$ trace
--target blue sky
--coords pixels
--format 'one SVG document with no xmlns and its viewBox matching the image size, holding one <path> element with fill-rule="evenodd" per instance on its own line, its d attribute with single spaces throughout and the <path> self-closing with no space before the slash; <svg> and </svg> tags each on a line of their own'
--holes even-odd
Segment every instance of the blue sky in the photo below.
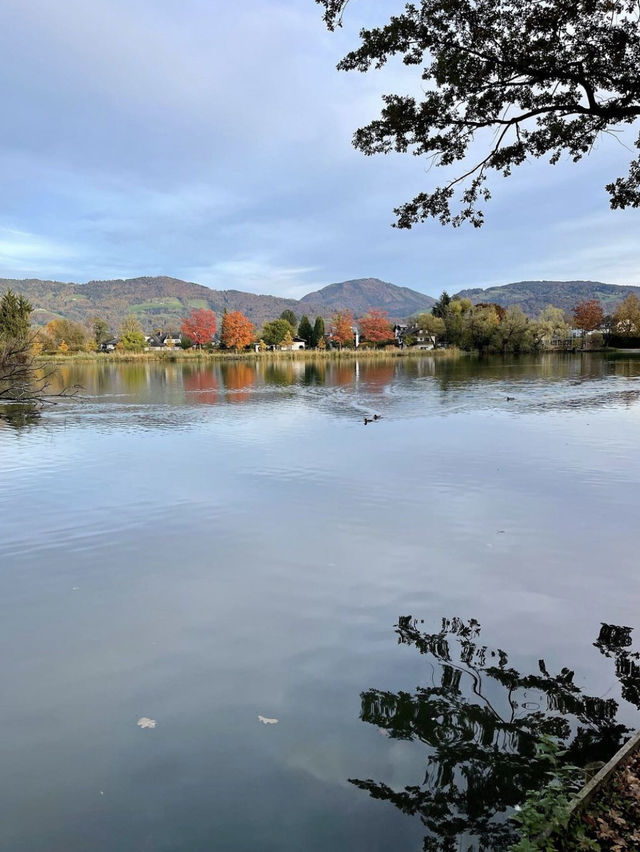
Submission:
<svg viewBox="0 0 640 852">
<path fill-rule="evenodd" d="M 3 118 L 0 133 L 0 277 L 37 277 L 71 281 L 164 274 L 213 286 L 296 297 L 332 282 L 371 275 L 431 294 L 532 278 L 594 279 L 621 284 L 640 284 L 640 211 L 610 212 L 603 184 L 623 173 L 632 154 L 614 139 L 606 139 L 582 165 L 531 163 L 496 185 L 484 228 L 447 229 L 434 222 L 404 232 L 390 227 L 393 207 L 441 179 L 437 169 L 427 173 L 425 162 L 411 156 L 365 157 L 351 147 L 352 131 L 376 114 L 382 91 L 415 91 L 419 83 L 399 65 L 366 75 L 336 72 L 335 63 L 355 42 L 360 25 L 379 20 L 396 5 L 388 0 L 351 0 L 342 32 L 327 33 L 314 0 L 246 0 L 240 4 L 212 0 L 11 0 L 3 0 L 0 10 L 0 72 L 2 76 Z"/>
</svg>

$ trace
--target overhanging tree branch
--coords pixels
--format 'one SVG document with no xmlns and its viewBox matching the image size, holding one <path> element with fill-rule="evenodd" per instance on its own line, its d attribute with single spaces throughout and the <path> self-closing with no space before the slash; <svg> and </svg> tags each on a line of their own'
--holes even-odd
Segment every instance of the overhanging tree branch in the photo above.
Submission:
<svg viewBox="0 0 640 852">
<path fill-rule="evenodd" d="M 421 99 L 399 94 L 384 95 L 381 116 L 356 132 L 353 145 L 367 155 L 393 151 L 432 156 L 441 167 L 466 159 L 481 130 L 514 129 L 515 142 L 492 148 L 479 164 L 442 186 L 421 194 L 396 209 L 397 227 L 408 227 L 433 216 L 445 224 L 458 225 L 467 220 L 478 226 L 483 222 L 482 202 L 490 198 L 485 183 L 491 170 L 508 177 L 513 167 L 533 158 L 547 157 L 553 165 L 566 152 L 575 163 L 591 151 L 599 136 L 635 122 L 640 113 L 640 37 L 638 0 L 454 0 L 423 0 L 405 6 L 383 26 L 360 32 L 360 46 L 342 58 L 339 69 L 365 71 L 382 67 L 391 56 L 400 56 L 406 66 L 420 66 Z M 640 206 L 640 162 L 632 161 L 628 176 L 607 185 L 612 207 Z M 330 29 L 340 26 L 348 0 L 315 0 L 325 8 L 325 20 Z"/>
</svg>

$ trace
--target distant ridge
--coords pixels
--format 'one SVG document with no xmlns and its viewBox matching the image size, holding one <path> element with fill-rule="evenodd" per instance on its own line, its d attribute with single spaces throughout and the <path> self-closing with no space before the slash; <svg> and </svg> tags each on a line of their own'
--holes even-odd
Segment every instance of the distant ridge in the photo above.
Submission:
<svg viewBox="0 0 640 852">
<path fill-rule="evenodd" d="M 158 328 L 178 328 L 182 318 L 194 308 L 210 308 L 220 316 L 226 310 L 242 310 L 258 328 L 267 320 L 277 317 L 286 309 L 292 309 L 299 319 L 302 315 L 329 317 L 336 309 L 348 309 L 357 317 L 374 308 L 386 310 L 391 319 L 399 320 L 430 309 L 435 302 L 431 296 L 375 278 L 363 278 L 334 283 L 306 295 L 300 300 L 251 293 L 238 290 L 215 290 L 200 284 L 164 276 L 96 281 L 80 284 L 36 279 L 0 279 L 0 291 L 10 287 L 26 296 L 34 305 L 34 321 L 44 325 L 53 318 L 62 317 L 85 323 L 96 315 L 105 318 L 115 331 L 127 314 L 136 314 L 146 332 Z M 640 297 L 640 287 L 627 287 L 591 281 L 541 281 L 516 282 L 497 287 L 465 289 L 456 294 L 475 302 L 495 302 L 506 307 L 517 304 L 529 315 L 536 316 L 548 303 L 569 311 L 582 299 L 598 299 L 607 314 L 631 291 Z"/>
<path fill-rule="evenodd" d="M 586 299 L 597 299 L 601 304 L 605 313 L 611 313 L 630 291 L 640 298 L 640 287 L 612 285 L 600 282 L 576 280 L 570 281 L 541 281 L 524 281 L 483 289 L 479 288 L 463 290 L 456 294 L 461 298 L 469 298 L 474 304 L 480 302 L 494 302 L 506 308 L 515 305 L 520 306 L 524 312 L 531 316 L 535 316 L 549 304 L 570 312 L 579 301 Z"/>
<path fill-rule="evenodd" d="M 386 310 L 391 317 L 402 318 L 431 309 L 436 300 L 431 297 L 405 287 L 401 287 L 375 278 L 364 278 L 331 284 L 318 291 L 306 295 L 300 301 L 300 309 L 305 311 L 309 309 L 313 312 L 332 312 L 339 309 L 349 309 L 356 317 L 373 308 Z"/>
<path fill-rule="evenodd" d="M 84 323 L 97 315 L 107 320 L 115 330 L 127 314 L 135 314 L 146 331 L 156 328 L 179 327 L 182 318 L 194 308 L 208 308 L 220 315 L 226 310 L 241 310 L 258 328 L 267 320 L 277 317 L 286 309 L 292 309 L 299 319 L 305 312 L 313 318 L 318 314 L 328 317 L 335 309 L 348 308 L 357 316 L 373 308 L 386 309 L 392 319 L 400 319 L 418 311 L 429 310 L 435 300 L 427 295 L 372 278 L 359 279 L 333 284 L 307 295 L 301 300 L 289 299 L 234 290 L 215 290 L 199 284 L 161 276 L 99 281 L 77 284 L 35 279 L 0 279 L 0 290 L 10 288 L 25 295 L 34 305 L 34 321 L 43 325 L 55 318 L 62 317 Z"/>
</svg>

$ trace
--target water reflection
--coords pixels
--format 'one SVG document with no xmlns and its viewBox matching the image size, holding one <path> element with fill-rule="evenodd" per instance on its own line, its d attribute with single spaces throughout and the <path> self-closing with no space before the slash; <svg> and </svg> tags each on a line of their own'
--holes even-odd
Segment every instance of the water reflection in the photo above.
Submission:
<svg viewBox="0 0 640 852">
<path fill-rule="evenodd" d="M 200 404 L 216 404 L 219 400 L 219 379 L 215 371 L 210 369 L 206 370 L 200 369 L 185 369 L 184 374 L 184 388 L 187 394 L 195 395 L 194 400 Z"/>
<path fill-rule="evenodd" d="M 535 751 L 543 735 L 555 737 L 567 748 L 566 760 L 582 767 L 595 760 L 607 761 L 632 731 L 617 720 L 617 700 L 584 694 L 576 684 L 573 671 L 566 667 L 552 675 L 542 659 L 536 672 L 523 675 L 515 669 L 505 651 L 480 644 L 480 626 L 476 620 L 444 619 L 437 633 L 425 633 L 420 622 L 410 616 L 400 618 L 396 630 L 400 644 L 412 647 L 427 657 L 430 685 L 416 688 L 416 693 L 369 690 L 361 694 L 361 719 L 397 740 L 418 741 L 428 746 L 424 782 L 396 790 L 383 781 L 348 779 L 376 799 L 387 800 L 406 814 L 418 816 L 427 830 L 422 849 L 434 852 L 507 850 L 515 837 L 515 826 L 505 818 L 510 809 L 523 802 L 528 790 L 542 786 L 549 765 Z M 621 685 L 623 698 L 640 710 L 640 676 L 639 655 L 631 651 L 631 628 L 603 624 L 594 647 L 615 662 L 615 673 Z"/>
<path fill-rule="evenodd" d="M 31 405 L 9 404 L 5 405 L 0 405 L 0 428 L 7 426 L 17 430 L 21 430 L 27 427 L 33 426 L 39 422 L 41 414 L 40 409 Z"/>
<path fill-rule="evenodd" d="M 228 406 L 244 417 L 269 416 L 274 407 L 289 408 L 290 418 L 299 417 L 306 409 L 324 417 L 361 423 L 363 416 L 382 415 L 386 422 L 474 412 L 545 416 L 577 411 L 637 408 L 640 398 L 640 358 L 627 355 L 623 358 L 549 353 L 535 356 L 479 359 L 468 356 L 436 356 L 356 358 L 261 358 L 254 360 L 172 360 L 121 362 L 106 359 L 90 362 L 72 361 L 62 364 L 50 387 L 53 393 L 77 385 L 82 388 L 78 397 L 52 408 L 54 416 L 40 417 L 40 425 L 56 429 L 62 422 L 95 427 L 105 431 L 120 428 L 124 420 L 130 429 L 158 430 L 166 427 L 187 429 L 210 418 L 206 407 Z M 17 415 L 12 416 L 14 425 L 20 424 Z"/>
</svg>

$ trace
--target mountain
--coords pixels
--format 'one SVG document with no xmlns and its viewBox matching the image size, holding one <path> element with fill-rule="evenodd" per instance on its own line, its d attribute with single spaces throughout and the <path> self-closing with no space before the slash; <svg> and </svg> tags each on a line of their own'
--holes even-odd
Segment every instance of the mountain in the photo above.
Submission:
<svg viewBox="0 0 640 852">
<path fill-rule="evenodd" d="M 266 321 L 277 317 L 286 309 L 292 309 L 299 319 L 305 312 L 313 318 L 318 314 L 328 317 L 336 309 L 349 308 L 357 317 L 372 308 L 386 309 L 392 318 L 399 319 L 421 310 L 428 310 L 434 302 L 432 298 L 412 290 L 374 279 L 359 279 L 330 285 L 307 295 L 301 300 L 289 299 L 234 290 L 214 290 L 202 285 L 168 277 L 141 277 L 123 280 L 92 281 L 82 284 L 33 279 L 0 279 L 0 292 L 10 288 L 28 298 L 34 306 L 33 320 L 40 325 L 61 317 L 84 323 L 96 315 L 104 318 L 115 331 L 126 315 L 135 314 L 147 332 L 157 328 L 178 328 L 183 317 L 194 308 L 210 308 L 220 315 L 226 310 L 241 310 L 258 328 Z"/>
<path fill-rule="evenodd" d="M 300 300 L 300 312 L 327 315 L 338 309 L 349 309 L 357 318 L 372 308 L 386 310 L 391 318 L 404 318 L 413 314 L 430 310 L 435 302 L 434 298 L 405 287 L 401 287 L 375 278 L 365 278 L 331 284 L 317 291 L 308 294 Z"/>
<path fill-rule="evenodd" d="M 50 281 L 0 279 L 0 290 L 10 288 L 25 295 L 34 305 L 34 322 L 44 324 L 54 318 L 63 317 L 83 323 L 97 315 L 105 318 L 112 328 L 116 329 L 127 314 L 135 314 L 145 330 L 170 327 L 178 328 L 183 317 L 194 308 L 209 308 L 221 315 L 225 309 L 242 311 L 257 325 L 278 316 L 287 308 L 296 309 L 299 302 L 293 300 L 232 290 L 218 291 L 198 284 L 167 277 L 142 277 L 126 280 L 92 281 L 85 284 L 73 284 Z"/>
<path fill-rule="evenodd" d="M 469 298 L 474 304 L 480 302 L 494 302 L 506 308 L 518 304 L 529 316 L 534 316 L 550 304 L 570 312 L 579 301 L 587 299 L 597 299 L 601 303 L 605 314 L 611 313 L 627 294 L 632 292 L 640 298 L 640 287 L 611 285 L 600 282 L 584 281 L 542 281 L 517 282 L 501 286 L 484 289 L 479 288 L 463 290 L 455 295 L 461 298 Z"/>
<path fill-rule="evenodd" d="M 34 321 L 42 325 L 54 318 L 63 317 L 84 323 L 96 315 L 105 318 L 115 331 L 127 314 L 136 314 L 146 332 L 158 328 L 178 328 L 183 317 L 194 308 L 210 308 L 220 316 L 224 310 L 241 310 L 258 328 L 266 321 L 277 317 L 286 309 L 290 309 L 300 318 L 303 314 L 328 317 L 337 309 L 348 309 L 357 317 L 374 308 L 386 310 L 392 319 L 401 319 L 430 309 L 435 300 L 430 296 L 374 278 L 365 278 L 330 284 L 297 300 L 233 290 L 214 290 L 199 284 L 168 277 L 141 277 L 123 280 L 92 281 L 82 284 L 32 279 L 22 280 L 0 279 L 0 292 L 10 288 L 25 295 L 34 305 Z M 506 307 L 518 304 L 528 315 L 537 315 L 548 303 L 570 311 L 579 300 L 597 298 L 609 314 L 630 291 L 640 296 L 640 287 L 626 287 L 590 281 L 523 281 L 497 287 L 460 290 L 457 296 L 470 298 L 472 302 L 495 302 Z"/>
</svg>

